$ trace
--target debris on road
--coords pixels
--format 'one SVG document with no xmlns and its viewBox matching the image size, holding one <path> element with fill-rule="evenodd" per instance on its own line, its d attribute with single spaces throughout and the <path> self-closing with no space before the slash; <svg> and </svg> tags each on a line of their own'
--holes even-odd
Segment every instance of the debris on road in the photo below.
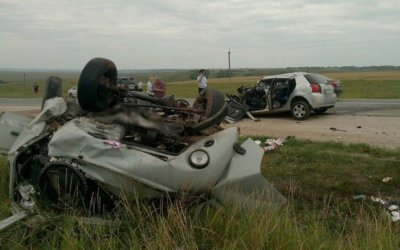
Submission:
<svg viewBox="0 0 400 250">
<path fill-rule="evenodd" d="M 330 130 L 333 131 L 348 132 L 345 130 L 338 129 L 334 127 L 330 127 Z"/>
</svg>

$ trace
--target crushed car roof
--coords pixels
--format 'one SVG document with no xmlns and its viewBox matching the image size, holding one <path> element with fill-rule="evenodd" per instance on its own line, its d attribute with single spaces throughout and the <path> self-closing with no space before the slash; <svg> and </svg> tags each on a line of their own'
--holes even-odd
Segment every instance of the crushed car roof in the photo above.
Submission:
<svg viewBox="0 0 400 250">
<path fill-rule="evenodd" d="M 273 75 L 264 76 L 260 79 L 264 79 L 279 78 L 290 78 L 298 76 L 296 75 L 307 74 L 306 72 L 293 72 L 291 73 L 287 73 L 283 74 Z"/>
</svg>

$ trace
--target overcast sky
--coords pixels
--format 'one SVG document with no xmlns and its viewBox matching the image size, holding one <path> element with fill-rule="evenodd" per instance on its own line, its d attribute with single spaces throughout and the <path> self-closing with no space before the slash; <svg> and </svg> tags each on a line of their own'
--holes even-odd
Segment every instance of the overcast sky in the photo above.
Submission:
<svg viewBox="0 0 400 250">
<path fill-rule="evenodd" d="M 87 61 L 94 57 L 105 57 L 114 61 L 119 69 L 186 68 L 224 68 L 228 67 L 227 52 L 231 49 L 231 64 L 233 68 L 254 67 L 262 68 L 298 66 L 341 66 L 400 65 L 400 0 L 254 0 L 116 0 L 110 1 L 90 0 L 0 0 L 0 68 L 81 69 Z"/>
</svg>

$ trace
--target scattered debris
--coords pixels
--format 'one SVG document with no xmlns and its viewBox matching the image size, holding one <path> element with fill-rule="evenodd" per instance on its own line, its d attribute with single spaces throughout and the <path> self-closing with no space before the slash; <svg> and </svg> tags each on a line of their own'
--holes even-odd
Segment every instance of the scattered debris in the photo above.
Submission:
<svg viewBox="0 0 400 250">
<path fill-rule="evenodd" d="M 379 203 L 384 206 L 384 207 L 387 211 L 387 213 L 391 218 L 393 222 L 399 221 L 400 219 L 400 214 L 399 205 L 398 205 L 393 204 L 389 205 L 389 202 L 377 197 L 371 196 L 371 200 L 374 202 Z"/>
<path fill-rule="evenodd" d="M 364 200 L 368 197 L 367 196 L 362 194 L 363 195 L 357 195 L 353 196 L 353 200 Z"/>
<path fill-rule="evenodd" d="M 263 147 L 263 150 L 266 151 L 270 151 L 274 150 L 278 148 L 278 145 L 275 144 L 273 145 Z"/>
<path fill-rule="evenodd" d="M 332 127 L 331 126 L 330 130 L 333 131 L 348 132 L 346 130 L 336 129 L 338 128 Z"/>
<path fill-rule="evenodd" d="M 34 188 L 33 185 L 29 184 L 27 185 L 21 185 L 17 187 L 17 189 L 19 192 L 21 196 L 20 202 L 20 206 L 32 212 L 35 208 L 35 203 L 32 196 L 36 193 Z"/>
<path fill-rule="evenodd" d="M 400 220 L 400 212 L 396 211 L 391 211 L 390 213 L 392 217 L 391 217 L 393 222 L 395 222 L 399 220 Z"/>
<path fill-rule="evenodd" d="M 273 145 L 275 144 L 279 146 L 282 146 L 286 139 L 282 138 L 278 138 L 280 139 L 267 139 L 265 142 L 265 144 L 269 145 Z"/>
<path fill-rule="evenodd" d="M 250 118 L 252 120 L 257 122 L 261 120 L 257 118 L 256 118 L 249 112 L 250 108 L 245 104 L 241 102 L 239 97 L 233 95 L 227 94 L 229 107 L 228 113 L 224 119 L 227 122 L 231 124 L 236 122 L 246 116 Z"/>
<path fill-rule="evenodd" d="M 20 212 L 15 213 L 11 216 L 1 221 L 0 222 L 0 231 L 23 219 L 28 216 L 28 213 L 24 211 L 20 211 Z"/>
<path fill-rule="evenodd" d="M 400 216 L 399 203 L 397 202 L 389 202 L 380 198 L 372 196 L 370 198 L 372 202 L 378 203 L 383 206 L 386 210 L 387 214 L 391 217 L 392 221 L 395 222 L 400 220 Z M 368 197 L 367 196 L 362 194 L 363 195 L 357 195 L 353 196 L 353 200 L 364 200 Z"/>
<path fill-rule="evenodd" d="M 271 151 L 276 149 L 281 146 L 282 146 L 285 141 L 285 139 L 284 138 L 281 138 L 277 139 L 268 139 L 265 141 L 265 145 L 269 145 L 262 148 L 264 149 L 262 150 L 267 151 Z"/>
<path fill-rule="evenodd" d="M 259 145 L 261 144 L 261 141 L 259 140 L 255 140 L 255 143 Z"/>
<path fill-rule="evenodd" d="M 386 205 L 387 203 L 387 202 L 379 198 L 372 196 L 371 195 L 371 200 L 374 202 L 381 203 L 379 204 Z"/>
<path fill-rule="evenodd" d="M 382 179 L 382 183 L 383 182 L 387 183 L 393 179 L 392 177 L 386 177 Z"/>
</svg>

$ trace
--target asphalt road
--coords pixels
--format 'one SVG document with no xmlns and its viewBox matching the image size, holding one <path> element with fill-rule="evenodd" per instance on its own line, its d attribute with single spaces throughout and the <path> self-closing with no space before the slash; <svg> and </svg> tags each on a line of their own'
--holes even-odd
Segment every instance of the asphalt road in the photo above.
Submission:
<svg viewBox="0 0 400 250">
<path fill-rule="evenodd" d="M 400 99 L 363 99 L 351 100 L 347 99 L 345 100 L 338 100 L 335 107 L 327 112 L 327 114 L 335 115 L 336 114 L 371 116 L 396 117 L 400 117 Z M 18 111 L 24 109 L 29 110 L 40 109 L 42 98 L 0 98 L 0 111 Z"/>
<path fill-rule="evenodd" d="M 339 100 L 336 105 L 332 110 L 335 114 L 358 115 L 369 116 L 381 116 L 400 117 L 400 99 L 367 99 L 363 100 Z"/>
</svg>

